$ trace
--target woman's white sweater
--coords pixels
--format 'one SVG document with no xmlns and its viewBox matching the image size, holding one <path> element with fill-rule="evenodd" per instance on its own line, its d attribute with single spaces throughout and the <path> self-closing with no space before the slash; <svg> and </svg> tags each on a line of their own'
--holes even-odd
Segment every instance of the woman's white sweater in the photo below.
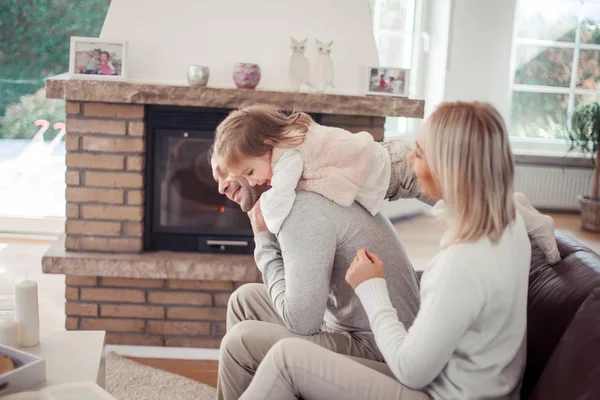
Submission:
<svg viewBox="0 0 600 400">
<path fill-rule="evenodd" d="M 521 216 L 517 213 L 517 218 L 503 233 L 498 243 L 494 244 L 486 236 L 474 242 L 447 245 L 452 236 L 452 221 L 447 218 L 449 229 L 442 241 L 442 250 L 428 265 L 421 279 L 421 305 L 417 316 L 408 332 L 399 320 L 390 302 L 385 280 L 380 278 L 366 281 L 357 287 L 356 291 L 366 311 L 379 348 L 398 380 L 409 388 L 426 391 L 433 399 L 517 399 L 526 358 L 526 316 L 528 281 L 531 253 L 530 242 Z M 435 208 L 438 214 L 445 214 L 444 203 L 440 201 Z"/>
</svg>

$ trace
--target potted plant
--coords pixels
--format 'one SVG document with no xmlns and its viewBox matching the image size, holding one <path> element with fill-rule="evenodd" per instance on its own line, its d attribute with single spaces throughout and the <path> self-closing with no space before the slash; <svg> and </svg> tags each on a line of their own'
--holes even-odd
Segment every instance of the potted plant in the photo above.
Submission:
<svg viewBox="0 0 600 400">
<path fill-rule="evenodd" d="M 600 169 L 600 103 L 596 102 L 582 104 L 574 112 L 571 118 L 571 125 L 568 131 L 568 139 L 570 143 L 570 150 L 579 149 L 583 154 L 588 155 L 592 158 L 594 164 L 593 181 L 591 196 L 580 195 L 579 200 L 581 208 L 581 225 L 582 229 L 594 232 L 600 232 L 600 204 L 599 191 Z"/>
</svg>

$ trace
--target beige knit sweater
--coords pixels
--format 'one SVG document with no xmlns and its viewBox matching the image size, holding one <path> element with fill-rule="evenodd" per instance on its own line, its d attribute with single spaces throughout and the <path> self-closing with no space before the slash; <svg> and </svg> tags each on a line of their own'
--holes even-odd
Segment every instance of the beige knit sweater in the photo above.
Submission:
<svg viewBox="0 0 600 400">
<path fill-rule="evenodd" d="M 302 175 L 298 183 L 298 189 L 316 192 L 343 206 L 350 206 L 356 199 L 359 192 L 369 177 L 373 163 L 378 151 L 385 153 L 385 149 L 378 150 L 372 136 L 367 131 L 354 134 L 346 130 L 334 127 L 328 127 L 314 123 L 310 125 L 303 143 L 293 149 L 300 152 L 304 162 Z M 288 149 L 273 148 L 272 163 L 274 169 L 280 158 Z"/>
</svg>

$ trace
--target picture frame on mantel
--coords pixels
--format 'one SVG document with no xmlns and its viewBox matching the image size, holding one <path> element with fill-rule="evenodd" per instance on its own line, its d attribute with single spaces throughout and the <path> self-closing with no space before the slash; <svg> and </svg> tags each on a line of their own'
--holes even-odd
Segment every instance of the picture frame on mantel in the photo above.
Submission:
<svg viewBox="0 0 600 400">
<path fill-rule="evenodd" d="M 366 86 L 366 95 L 381 96 L 404 97 L 408 97 L 409 89 L 410 70 L 401 68 L 389 67 L 367 67 Z"/>
<path fill-rule="evenodd" d="M 69 73 L 70 78 L 77 79 L 119 81 L 125 81 L 127 78 L 127 41 L 113 40 L 109 40 L 102 38 L 80 37 L 71 37 L 70 46 Z"/>
</svg>

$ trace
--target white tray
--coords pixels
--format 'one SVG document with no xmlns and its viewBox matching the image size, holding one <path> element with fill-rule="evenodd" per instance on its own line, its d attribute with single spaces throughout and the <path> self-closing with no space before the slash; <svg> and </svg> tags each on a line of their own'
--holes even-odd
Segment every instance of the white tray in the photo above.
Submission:
<svg viewBox="0 0 600 400">
<path fill-rule="evenodd" d="M 4 374 L 0 374 L 0 397 L 9 394 L 19 392 L 39 384 L 46 380 L 46 375 L 45 360 L 41 358 L 10 347 L 0 345 L 0 355 L 8 356 L 16 363 L 16 369 Z"/>
</svg>

